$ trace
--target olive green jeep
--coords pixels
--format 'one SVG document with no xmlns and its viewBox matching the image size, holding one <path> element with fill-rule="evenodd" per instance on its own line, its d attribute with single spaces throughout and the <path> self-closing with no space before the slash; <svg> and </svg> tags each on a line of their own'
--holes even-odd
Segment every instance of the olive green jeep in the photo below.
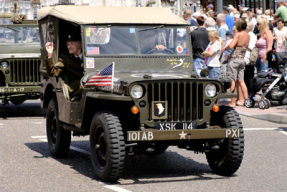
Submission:
<svg viewBox="0 0 287 192">
<path fill-rule="evenodd" d="M 226 106 L 217 106 L 216 101 L 221 98 L 233 98 L 235 94 L 227 92 L 231 85 L 231 79 L 210 79 L 195 75 L 193 67 L 192 50 L 189 27 L 187 23 L 172 13 L 169 9 L 161 8 L 115 7 L 58 6 L 51 8 L 42 8 L 38 14 L 40 32 L 44 42 L 53 41 L 54 47 L 53 58 L 55 64 L 61 53 L 67 53 L 66 42 L 66 35 L 71 31 L 79 33 L 82 39 L 82 47 L 84 75 L 79 83 L 82 89 L 81 99 L 71 101 L 65 85 L 65 73 L 57 77 L 50 77 L 43 71 L 41 94 L 42 94 L 42 107 L 47 108 L 47 121 L 46 128 L 49 148 L 53 156 L 64 157 L 69 153 L 72 132 L 74 136 L 89 135 L 91 159 L 97 175 L 102 181 L 111 181 L 119 179 L 123 171 L 126 155 L 134 155 L 144 153 L 151 156 L 162 153 L 171 145 L 192 151 L 205 153 L 209 165 L 216 175 L 231 175 L 238 170 L 242 162 L 244 149 L 244 136 L 242 124 L 239 116 L 235 110 Z M 42 64 L 41 68 L 45 68 L 44 58 L 48 55 L 42 50 Z M 201 75 L 205 77 L 209 71 L 203 70 Z"/>
<path fill-rule="evenodd" d="M 38 84 L 41 82 L 39 69 L 41 60 L 40 59 L 40 48 L 38 26 L 36 21 L 23 22 L 23 24 L 13 24 L 10 20 L 11 15 L 7 14 L 6 13 L 5 18 L 0 15 L 0 85 L 0 97 L 2 100 L 2 104 L 8 104 L 10 100 L 15 105 L 23 103 L 26 99 L 36 99 L 40 98 L 40 87 Z"/>
</svg>

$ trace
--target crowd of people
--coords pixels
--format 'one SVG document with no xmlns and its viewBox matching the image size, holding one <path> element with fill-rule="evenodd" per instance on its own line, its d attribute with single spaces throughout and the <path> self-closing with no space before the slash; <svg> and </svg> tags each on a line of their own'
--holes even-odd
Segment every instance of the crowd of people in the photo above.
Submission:
<svg viewBox="0 0 287 192">
<path fill-rule="evenodd" d="M 213 9 L 212 3 L 206 7 L 206 10 L 201 10 L 192 14 L 189 10 L 184 11 L 183 17 L 190 25 L 195 73 L 200 76 L 200 71 L 205 68 L 208 68 L 209 73 L 208 77 L 217 79 L 221 77 L 228 77 L 233 79 L 232 85 L 229 91 L 237 92 L 237 98 L 232 99 L 229 106 L 244 105 L 244 100 L 248 98 L 248 94 L 252 89 L 252 80 L 256 71 L 257 73 L 271 71 L 268 67 L 267 52 L 274 49 L 278 52 L 287 52 L 286 42 L 287 36 L 287 2 L 277 2 L 278 7 L 275 14 L 270 14 L 273 12 L 267 9 L 264 14 L 261 9 L 256 10 L 256 14 L 249 8 L 244 6 L 244 4 L 238 5 L 238 10 L 231 5 L 224 6 L 222 13 L 216 13 Z"/>
</svg>

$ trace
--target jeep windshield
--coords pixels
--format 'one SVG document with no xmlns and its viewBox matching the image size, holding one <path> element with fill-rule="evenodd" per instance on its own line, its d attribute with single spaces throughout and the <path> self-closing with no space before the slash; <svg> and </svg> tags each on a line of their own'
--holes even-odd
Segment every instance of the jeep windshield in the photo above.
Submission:
<svg viewBox="0 0 287 192">
<path fill-rule="evenodd" d="M 86 48 L 86 53 L 91 56 L 94 55 L 188 55 L 189 51 L 187 39 L 186 34 L 186 28 L 182 27 L 178 28 L 174 27 L 110 27 L 100 27 L 88 26 L 85 28 Z"/>
<path fill-rule="evenodd" d="M 38 27 L 13 27 L 12 25 L 10 26 L 4 25 L 6 26 L 0 26 L 0 46 L 15 45 L 26 44 L 24 45 L 33 44 L 39 44 L 39 39 L 40 41 Z"/>
</svg>

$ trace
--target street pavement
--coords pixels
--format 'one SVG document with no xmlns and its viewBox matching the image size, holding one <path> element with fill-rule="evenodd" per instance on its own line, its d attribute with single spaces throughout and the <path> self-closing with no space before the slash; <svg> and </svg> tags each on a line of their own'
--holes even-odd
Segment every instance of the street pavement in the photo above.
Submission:
<svg viewBox="0 0 287 192">
<path fill-rule="evenodd" d="M 11 112 L 5 113 L 2 106 L 0 106 L 0 176 L 0 191 L 80 191 L 119 192 L 178 191 L 256 191 L 287 191 L 287 168 L 286 164 L 287 158 L 287 125 L 272 122 L 240 115 L 245 130 L 245 145 L 244 158 L 241 166 L 237 172 L 230 177 L 214 175 L 208 165 L 204 154 L 198 154 L 171 146 L 163 153 L 154 157 L 149 157 L 144 155 L 134 156 L 127 156 L 123 176 L 115 183 L 109 183 L 101 182 L 96 176 L 91 163 L 89 151 L 89 137 L 73 137 L 70 151 L 67 158 L 55 158 L 50 154 L 45 133 L 46 125 L 45 112 L 40 110 L 38 101 L 27 102 L 26 107 L 9 105 L 4 108 Z"/>
<path fill-rule="evenodd" d="M 276 101 L 271 101 L 272 106 L 271 104 L 270 108 L 266 109 L 260 109 L 258 105 L 259 102 L 261 97 L 260 98 L 257 94 L 255 100 L 255 106 L 251 108 L 248 108 L 244 106 L 236 106 L 235 109 L 240 115 L 249 117 L 257 119 L 261 119 L 267 121 L 269 121 L 282 124 L 287 124 L 287 105 L 281 105 Z M 221 102 L 221 105 L 228 105 L 230 101 L 229 99 L 229 101 L 225 101 Z"/>
</svg>

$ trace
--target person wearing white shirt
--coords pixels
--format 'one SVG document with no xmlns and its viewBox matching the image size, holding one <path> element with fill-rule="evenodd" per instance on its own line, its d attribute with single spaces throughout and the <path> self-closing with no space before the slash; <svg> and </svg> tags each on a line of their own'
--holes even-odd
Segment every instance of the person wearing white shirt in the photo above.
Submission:
<svg viewBox="0 0 287 192">
<path fill-rule="evenodd" d="M 255 13 L 251 13 L 253 12 L 249 13 L 248 18 L 249 16 L 249 21 L 251 22 L 253 26 L 252 31 L 253 31 L 257 23 L 257 21 L 255 17 Z"/>
<path fill-rule="evenodd" d="M 212 17 L 209 17 L 205 20 L 204 25 L 208 31 L 215 30 L 216 30 L 215 27 L 216 23 Z"/>
</svg>

